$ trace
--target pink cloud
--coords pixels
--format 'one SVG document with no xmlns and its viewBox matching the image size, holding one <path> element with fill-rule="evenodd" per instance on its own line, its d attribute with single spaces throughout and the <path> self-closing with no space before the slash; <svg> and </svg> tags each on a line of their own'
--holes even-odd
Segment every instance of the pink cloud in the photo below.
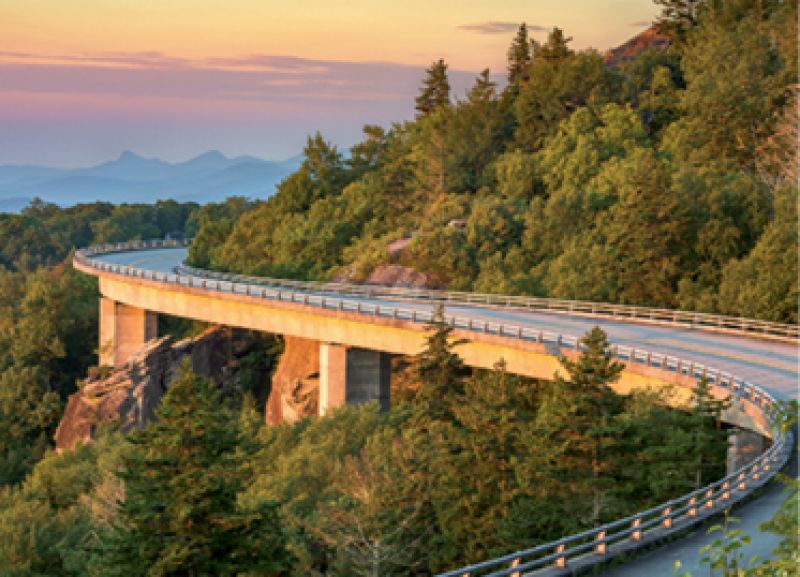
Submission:
<svg viewBox="0 0 800 577">
<path fill-rule="evenodd" d="M 43 159 L 64 158 L 57 164 L 84 163 L 104 158 L 130 147 L 149 154 L 180 158 L 212 148 L 279 157 L 297 153 L 306 135 L 318 130 L 345 146 L 357 141 L 363 123 L 385 124 L 410 118 L 425 68 L 385 62 L 354 62 L 318 60 L 276 55 L 248 55 L 237 58 L 190 60 L 155 52 L 48 55 L 0 51 L 0 132 L 8 137 L 0 140 L 0 162 L 39 162 Z M 474 80 L 473 72 L 449 71 L 454 94 L 463 95 Z M 100 157 L 100 149 L 112 151 Z"/>
</svg>

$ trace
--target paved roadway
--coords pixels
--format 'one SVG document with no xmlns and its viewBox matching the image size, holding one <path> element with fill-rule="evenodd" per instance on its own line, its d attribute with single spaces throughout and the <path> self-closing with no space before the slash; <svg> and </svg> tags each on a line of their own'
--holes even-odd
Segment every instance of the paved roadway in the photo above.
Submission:
<svg viewBox="0 0 800 577">
<path fill-rule="evenodd" d="M 667 354 L 722 369 L 769 390 L 776 398 L 798 398 L 798 345 L 710 332 L 695 329 L 642 324 L 603 319 L 591 319 L 559 313 L 535 312 L 464 305 L 450 305 L 445 308 L 448 314 L 468 316 L 478 319 L 507 323 L 569 335 L 580 336 L 597 324 L 608 334 L 611 342 Z M 673 563 L 679 559 L 694 577 L 709 575 L 709 569 L 699 564 L 698 549 L 711 540 L 701 528 L 687 538 L 643 556 L 622 566 L 610 569 L 602 574 L 607 577 L 672 576 Z M 773 482 L 763 497 L 739 508 L 734 514 L 742 519 L 740 527 L 753 537 L 753 543 L 745 549 L 746 558 L 755 553 L 767 557 L 777 541 L 772 535 L 757 532 L 758 524 L 770 518 L 781 502 L 781 487 Z M 172 272 L 186 258 L 186 248 L 126 252 L 93 257 L 99 260 L 162 272 Z M 402 307 L 429 311 L 434 305 L 430 303 L 402 301 Z M 373 304 L 397 306 L 398 301 L 383 297 L 360 300 Z M 348 294 L 347 299 L 357 301 L 360 297 Z"/>
</svg>

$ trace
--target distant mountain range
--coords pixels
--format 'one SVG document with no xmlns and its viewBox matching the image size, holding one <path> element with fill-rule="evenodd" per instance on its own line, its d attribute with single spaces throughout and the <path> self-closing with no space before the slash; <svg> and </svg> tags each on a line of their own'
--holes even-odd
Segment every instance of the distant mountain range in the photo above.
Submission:
<svg viewBox="0 0 800 577">
<path fill-rule="evenodd" d="M 203 203 L 223 200 L 230 196 L 242 196 L 252 198 L 265 198 L 274 193 L 276 185 L 299 167 L 302 162 L 302 156 L 293 157 L 284 161 L 270 161 L 248 156 L 230 158 L 218 151 L 210 151 L 184 162 L 171 163 L 155 158 L 146 158 L 125 150 L 117 159 L 87 168 L 65 169 L 27 165 L 0 165 L 0 212 L 18 212 L 36 197 L 63 206 L 100 201 L 116 203 L 131 202 L 151 203 L 160 199 L 171 199 Z"/>
</svg>

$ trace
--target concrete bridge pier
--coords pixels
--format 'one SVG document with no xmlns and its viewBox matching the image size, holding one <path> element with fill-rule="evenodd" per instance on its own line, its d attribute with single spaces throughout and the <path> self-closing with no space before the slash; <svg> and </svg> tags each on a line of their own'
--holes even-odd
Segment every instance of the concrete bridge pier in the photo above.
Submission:
<svg viewBox="0 0 800 577">
<path fill-rule="evenodd" d="M 753 431 L 745 429 L 737 428 L 735 433 L 730 435 L 726 462 L 727 474 L 731 474 L 740 468 L 750 463 L 760 456 L 768 447 L 768 440 L 764 437 Z"/>
<path fill-rule="evenodd" d="M 330 410 L 346 404 L 355 404 L 376 401 L 380 404 L 382 410 L 388 410 L 390 402 L 390 393 L 391 355 L 387 353 L 333 343 L 322 342 L 320 348 L 319 415 L 324 415 Z"/>
<path fill-rule="evenodd" d="M 99 366 L 105 366 L 120 367 L 129 359 L 132 354 L 148 341 L 157 337 L 157 313 L 143 309 L 127 305 L 105 297 L 100 298 L 100 311 Z"/>
</svg>

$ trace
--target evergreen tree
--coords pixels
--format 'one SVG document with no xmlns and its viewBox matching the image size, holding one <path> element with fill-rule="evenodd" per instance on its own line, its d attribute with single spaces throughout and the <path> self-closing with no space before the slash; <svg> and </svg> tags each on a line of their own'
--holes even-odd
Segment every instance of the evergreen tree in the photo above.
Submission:
<svg viewBox="0 0 800 577">
<path fill-rule="evenodd" d="M 540 424 L 549 437 L 548 442 L 562 445 L 563 452 L 554 468 L 558 471 L 556 475 L 571 496 L 567 507 L 588 526 L 595 525 L 614 511 L 613 494 L 622 459 L 619 441 L 621 436 L 617 417 L 622 411 L 621 399 L 609 388 L 618 378 L 624 367 L 621 363 L 612 360 L 606 335 L 599 327 L 595 327 L 581 339 L 582 351 L 577 359 L 562 358 L 561 363 L 567 376 L 556 375 L 550 398 L 546 400 L 539 416 Z"/>
<path fill-rule="evenodd" d="M 451 127 L 453 112 L 450 108 L 438 107 L 419 122 L 420 136 L 413 149 L 412 157 L 415 169 L 415 175 L 420 187 L 427 193 L 433 195 L 443 195 L 448 191 L 449 185 L 450 165 L 452 148 Z"/>
<path fill-rule="evenodd" d="M 528 68 L 532 60 L 531 49 L 531 41 L 529 37 L 526 23 L 523 22 L 520 26 L 514 39 L 507 52 L 508 69 L 508 83 L 509 89 L 516 86 L 527 79 Z"/>
<path fill-rule="evenodd" d="M 438 108 L 450 105 L 450 86 L 447 74 L 447 65 L 443 59 L 439 59 L 426 69 L 426 77 L 423 82 L 423 86 L 420 91 L 420 95 L 416 99 L 416 109 L 418 117 L 423 117 L 429 115 Z"/>
<path fill-rule="evenodd" d="M 419 387 L 410 403 L 409 419 L 402 425 L 402 434 L 392 442 L 386 458 L 400 474 L 395 476 L 394 484 L 386 489 L 386 499 L 395 510 L 404 511 L 413 519 L 396 538 L 407 543 L 425 542 L 427 546 L 419 554 L 420 566 L 434 573 L 458 562 L 462 553 L 458 538 L 450 528 L 453 521 L 453 502 L 461 492 L 457 473 L 459 456 L 463 448 L 456 432 L 457 420 L 455 414 L 456 408 L 462 401 L 468 370 L 453 349 L 461 342 L 451 340 L 452 328 L 446 322 L 443 309 L 440 305 L 428 327 L 430 331 L 425 349 L 417 358 L 413 373 Z"/>
<path fill-rule="evenodd" d="M 703 7 L 709 4 L 709 0 L 654 0 L 654 2 L 662 7 L 662 12 L 660 21 L 665 28 L 676 32 L 679 37 L 683 37 L 688 29 L 696 25 Z"/>
<path fill-rule="evenodd" d="M 672 175 L 664 163 L 648 152 L 624 179 L 619 194 L 621 200 L 610 210 L 607 240 L 610 251 L 607 266 L 615 278 L 616 289 L 613 297 L 616 301 L 640 305 L 668 307 L 674 304 L 674 295 L 687 251 L 687 240 L 689 229 L 686 207 L 672 190 Z"/>
<path fill-rule="evenodd" d="M 722 428 L 722 414 L 730 405 L 730 401 L 717 399 L 712 393 L 707 379 L 703 378 L 697 384 L 693 390 L 690 411 L 687 416 L 687 422 L 684 428 L 689 431 L 692 437 L 692 446 L 689 453 L 694 477 L 694 489 L 699 488 L 724 474 L 724 466 L 720 462 L 718 456 L 726 453 L 728 442 L 728 431 Z"/>
<path fill-rule="evenodd" d="M 475 80 L 473 87 L 469 91 L 467 99 L 469 103 L 474 104 L 485 103 L 490 102 L 495 99 L 497 83 L 491 80 L 489 68 L 485 68 Z"/>
<path fill-rule="evenodd" d="M 568 44 L 572 41 L 572 37 L 565 37 L 563 30 L 555 26 L 548 35 L 547 41 L 543 44 L 537 47 L 533 55 L 533 59 L 551 62 L 557 62 L 562 61 L 574 54 L 573 50 L 569 48 Z"/>
<path fill-rule="evenodd" d="M 419 388 L 414 398 L 413 404 L 416 412 L 426 420 L 453 420 L 453 406 L 464 390 L 465 380 L 470 371 L 453 349 L 464 341 L 459 340 L 453 341 L 451 335 L 453 328 L 446 321 L 443 307 L 439 306 L 435 311 L 431 323 L 426 327 L 430 332 L 426 340 L 426 349 L 418 356 L 415 367 L 415 377 L 419 384 Z"/>
<path fill-rule="evenodd" d="M 599 53 L 588 51 L 573 54 L 569 51 L 565 54 L 560 46 L 546 47 L 540 48 L 547 56 L 536 56 L 532 65 L 530 79 L 521 85 L 519 95 L 513 105 L 516 122 L 514 137 L 516 145 L 527 151 L 535 151 L 543 147 L 548 136 L 553 134 L 562 120 L 581 107 L 586 107 L 592 110 L 610 100 L 613 94 L 611 80 L 614 74 L 606 69 Z"/>
<path fill-rule="evenodd" d="M 529 451 L 534 452 L 532 447 L 521 447 L 519 441 L 522 416 L 517 404 L 520 379 L 507 373 L 505 363 L 500 360 L 491 371 L 482 371 L 466 382 L 465 391 L 454 411 L 458 425 L 454 431 L 459 446 L 463 447 L 454 463 L 461 474 L 450 478 L 454 484 L 452 492 L 459 497 L 451 500 L 444 525 L 455 540 L 465 562 L 476 562 L 504 552 L 508 547 L 505 539 L 511 530 L 508 526 L 508 516 L 511 503 L 517 491 L 515 468 L 521 460 L 527 460 Z"/>
<path fill-rule="evenodd" d="M 348 163 L 353 171 L 357 174 L 362 174 L 374 170 L 379 169 L 387 159 L 387 137 L 386 132 L 382 127 L 375 125 L 366 125 L 361 129 L 365 137 L 363 141 L 357 144 L 351 148 L 351 156 Z"/>
<path fill-rule="evenodd" d="M 262 575 L 283 575 L 289 566 L 290 556 L 285 547 L 286 538 L 281 528 L 276 507 L 263 501 L 246 510 L 237 504 L 237 496 L 243 488 L 243 480 L 237 416 L 220 403 L 218 392 L 210 381 L 194 377 L 187 365 L 165 395 L 157 412 L 158 421 L 131 435 L 129 452 L 123 457 L 123 466 L 118 475 L 124 481 L 125 495 L 119 506 L 116 522 L 101 535 L 95 572 L 105 576 L 194 576 L 209 575 L 232 576 L 251 573 Z"/>
</svg>

